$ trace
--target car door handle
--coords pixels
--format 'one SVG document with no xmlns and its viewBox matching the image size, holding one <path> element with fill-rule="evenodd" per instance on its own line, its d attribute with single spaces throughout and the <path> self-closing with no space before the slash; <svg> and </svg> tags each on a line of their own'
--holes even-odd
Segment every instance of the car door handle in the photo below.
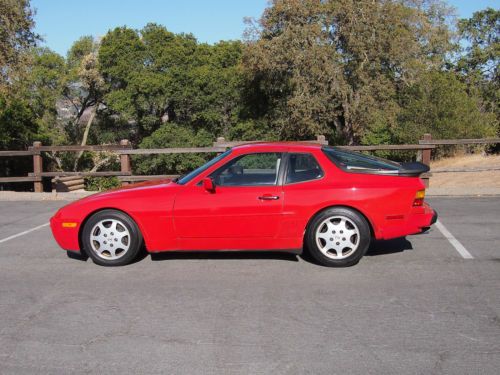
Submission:
<svg viewBox="0 0 500 375">
<path fill-rule="evenodd" d="M 279 198 L 279 196 L 275 196 L 266 194 L 262 196 L 260 196 L 257 198 L 260 200 L 278 200 Z"/>
</svg>

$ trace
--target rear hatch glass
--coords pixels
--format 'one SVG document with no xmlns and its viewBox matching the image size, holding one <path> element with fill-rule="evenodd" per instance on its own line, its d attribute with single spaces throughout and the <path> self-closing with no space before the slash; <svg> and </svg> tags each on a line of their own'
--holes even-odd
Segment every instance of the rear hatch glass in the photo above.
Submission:
<svg viewBox="0 0 500 375">
<path fill-rule="evenodd" d="M 345 171 L 355 173 L 381 174 L 401 176 L 418 176 L 423 173 L 429 171 L 429 167 L 424 164 L 418 162 L 404 163 L 398 163 L 386 159 L 333 147 L 323 147 L 323 151 L 330 160 L 340 168 Z"/>
</svg>

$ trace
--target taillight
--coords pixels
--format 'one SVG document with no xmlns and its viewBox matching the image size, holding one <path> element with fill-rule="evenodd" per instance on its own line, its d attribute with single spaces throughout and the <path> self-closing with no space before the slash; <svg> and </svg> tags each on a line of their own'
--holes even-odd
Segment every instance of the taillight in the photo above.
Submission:
<svg viewBox="0 0 500 375">
<path fill-rule="evenodd" d="M 417 206 L 418 207 L 423 205 L 425 196 L 425 190 L 420 190 L 416 192 L 415 199 L 414 198 L 413 206 Z"/>
</svg>

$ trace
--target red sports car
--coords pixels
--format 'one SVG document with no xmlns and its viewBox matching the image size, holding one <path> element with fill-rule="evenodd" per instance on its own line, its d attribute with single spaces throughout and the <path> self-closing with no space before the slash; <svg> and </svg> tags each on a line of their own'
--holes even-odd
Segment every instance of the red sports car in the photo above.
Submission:
<svg viewBox="0 0 500 375">
<path fill-rule="evenodd" d="M 424 200 L 424 185 L 419 176 L 429 168 L 421 163 L 398 163 L 338 148 L 309 143 L 253 143 L 232 148 L 195 170 L 177 179 L 141 183 L 93 195 L 63 207 L 51 219 L 51 228 L 59 246 L 70 251 L 83 252 L 98 264 L 106 266 L 124 265 L 132 261 L 143 246 L 151 253 L 167 251 L 266 250 L 300 253 L 305 249 L 321 264 L 327 266 L 348 266 L 356 264 L 368 249 L 371 239 L 389 239 L 422 232 L 436 221 L 438 215 Z"/>
</svg>

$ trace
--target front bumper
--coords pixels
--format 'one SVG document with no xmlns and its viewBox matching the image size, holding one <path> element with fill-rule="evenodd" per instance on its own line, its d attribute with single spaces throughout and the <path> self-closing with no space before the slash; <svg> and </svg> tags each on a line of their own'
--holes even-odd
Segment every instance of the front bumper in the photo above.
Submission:
<svg viewBox="0 0 500 375">
<path fill-rule="evenodd" d="M 73 221 L 71 220 L 62 220 L 62 219 L 59 213 L 58 213 L 50 219 L 50 226 L 54 237 L 59 246 L 65 250 L 74 251 L 80 251 L 79 240 L 79 231 L 80 223 L 75 227 L 71 228 L 63 227 L 62 223 L 68 221 Z"/>
</svg>

